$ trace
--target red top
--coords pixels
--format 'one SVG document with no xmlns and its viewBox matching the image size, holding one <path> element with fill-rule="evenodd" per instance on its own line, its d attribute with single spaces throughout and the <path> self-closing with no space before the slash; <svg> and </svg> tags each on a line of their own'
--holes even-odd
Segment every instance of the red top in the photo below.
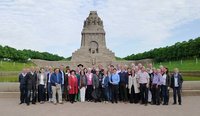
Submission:
<svg viewBox="0 0 200 116">
<path fill-rule="evenodd" d="M 78 92 L 78 81 L 76 76 L 70 75 L 68 79 L 69 91 L 68 90 L 69 94 L 77 94 Z"/>
</svg>

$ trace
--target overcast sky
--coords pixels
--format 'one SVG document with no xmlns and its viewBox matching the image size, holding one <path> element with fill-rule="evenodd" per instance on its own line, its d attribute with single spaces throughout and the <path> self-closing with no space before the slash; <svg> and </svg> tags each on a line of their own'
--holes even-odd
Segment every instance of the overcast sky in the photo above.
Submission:
<svg viewBox="0 0 200 116">
<path fill-rule="evenodd" d="M 19 49 L 29 49 L 53 53 L 66 57 L 71 56 L 76 49 L 80 48 L 81 40 L 81 33 L 83 25 L 83 22 L 89 14 L 90 10 L 96 10 L 104 23 L 104 28 L 106 32 L 106 40 L 108 48 L 115 52 L 116 56 L 123 57 L 134 53 L 134 54 L 150 50 L 150 49 L 167 46 L 171 45 L 179 41 L 186 41 L 192 38 L 200 37 L 200 0 L 0 0 L 0 45 L 7 45 Z"/>
</svg>

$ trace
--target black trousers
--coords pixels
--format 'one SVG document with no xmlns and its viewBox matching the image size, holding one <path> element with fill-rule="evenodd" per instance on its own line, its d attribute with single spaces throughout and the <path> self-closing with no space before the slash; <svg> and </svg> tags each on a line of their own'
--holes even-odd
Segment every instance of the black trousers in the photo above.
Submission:
<svg viewBox="0 0 200 116">
<path fill-rule="evenodd" d="M 113 102 L 118 103 L 118 98 L 119 90 L 119 86 L 117 85 L 112 85 L 112 103 L 115 103 Z"/>
<path fill-rule="evenodd" d="M 29 105 L 30 103 L 31 101 L 33 105 L 34 104 L 36 103 L 36 94 L 35 89 L 27 89 L 26 96 L 26 104 Z M 31 99 L 32 97 L 32 101 Z"/>
<path fill-rule="evenodd" d="M 41 101 L 45 101 L 45 94 L 46 96 L 44 85 L 39 85 L 38 88 L 38 97 L 39 97 L 38 101 L 40 102 Z"/>
<path fill-rule="evenodd" d="M 132 85 L 131 89 L 130 98 L 130 100 L 129 98 L 130 103 L 138 103 L 139 101 L 139 93 L 135 93 L 134 85 Z"/>
<path fill-rule="evenodd" d="M 127 99 L 127 92 L 126 83 L 120 83 L 119 88 L 120 88 L 119 93 L 120 91 L 120 101 L 127 101 L 128 97 Z"/>
<path fill-rule="evenodd" d="M 182 102 L 181 99 L 181 88 L 179 87 L 174 87 L 173 90 L 173 95 L 174 103 L 177 103 L 177 94 L 178 96 L 178 102 L 181 103 Z"/>
<path fill-rule="evenodd" d="M 93 86 L 91 85 L 87 85 L 86 94 L 86 100 L 90 100 L 89 101 L 93 100 L 92 94 L 93 90 Z"/>
<path fill-rule="evenodd" d="M 26 86 L 24 85 L 20 85 L 20 101 L 21 103 L 25 103 L 26 95 Z"/>
<path fill-rule="evenodd" d="M 152 88 L 152 98 L 153 104 L 155 104 L 159 105 L 160 103 L 160 86 L 159 84 L 157 88 L 156 86 L 158 85 L 154 84 Z"/>
<path fill-rule="evenodd" d="M 140 84 L 140 88 L 141 96 L 142 104 L 147 104 L 148 100 L 148 88 L 146 87 L 146 83 L 142 84 Z"/>
<path fill-rule="evenodd" d="M 74 103 L 75 99 L 75 94 L 69 94 L 69 98 L 71 103 Z"/>
</svg>

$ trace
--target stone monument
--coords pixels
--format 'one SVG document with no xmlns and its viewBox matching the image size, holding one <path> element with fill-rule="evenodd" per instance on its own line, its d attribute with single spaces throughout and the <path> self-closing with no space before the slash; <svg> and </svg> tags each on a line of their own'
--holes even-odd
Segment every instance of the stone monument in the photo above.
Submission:
<svg viewBox="0 0 200 116">
<path fill-rule="evenodd" d="M 111 62 L 115 61 L 115 54 L 106 47 L 105 32 L 103 24 L 103 22 L 99 16 L 98 15 L 96 11 L 91 11 L 89 15 L 84 22 L 82 33 L 81 41 L 81 45 L 80 49 L 79 49 L 72 54 L 72 58 L 71 61 L 74 62 L 79 62 L 87 65 L 91 65 L 100 64 L 106 62 Z"/>
</svg>

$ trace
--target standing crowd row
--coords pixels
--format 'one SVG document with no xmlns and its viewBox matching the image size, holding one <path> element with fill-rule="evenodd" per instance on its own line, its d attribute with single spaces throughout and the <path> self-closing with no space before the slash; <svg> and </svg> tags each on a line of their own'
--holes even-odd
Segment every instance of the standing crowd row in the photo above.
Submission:
<svg viewBox="0 0 200 116">
<path fill-rule="evenodd" d="M 169 101 L 169 92 L 171 87 L 173 91 L 173 104 L 177 104 L 177 95 L 179 106 L 182 103 L 181 98 L 181 91 L 183 79 L 177 68 L 175 68 L 173 73 L 169 74 L 168 68 L 161 66 L 157 69 L 153 67 L 151 63 L 147 64 L 146 68 L 140 63 L 137 65 L 133 64 L 132 63 L 130 67 L 126 65 L 116 65 L 118 66 L 110 65 L 105 68 L 101 65 L 98 65 L 98 67 L 86 68 L 81 64 L 77 66 L 76 70 L 71 70 L 68 65 L 65 69 L 63 64 L 58 68 L 53 68 L 50 66 L 43 68 L 34 67 L 28 68 L 24 68 L 19 76 L 20 88 L 20 104 L 26 103 L 27 105 L 34 104 L 38 102 L 42 104 L 46 102 L 46 101 L 51 102 L 56 105 L 57 103 L 61 104 L 65 101 L 72 103 L 80 101 L 81 103 L 86 101 L 91 102 L 119 103 L 117 102 L 132 103 L 140 103 L 145 105 L 149 104 L 156 105 L 160 105 L 161 103 L 164 105 L 168 105 Z"/>
</svg>

